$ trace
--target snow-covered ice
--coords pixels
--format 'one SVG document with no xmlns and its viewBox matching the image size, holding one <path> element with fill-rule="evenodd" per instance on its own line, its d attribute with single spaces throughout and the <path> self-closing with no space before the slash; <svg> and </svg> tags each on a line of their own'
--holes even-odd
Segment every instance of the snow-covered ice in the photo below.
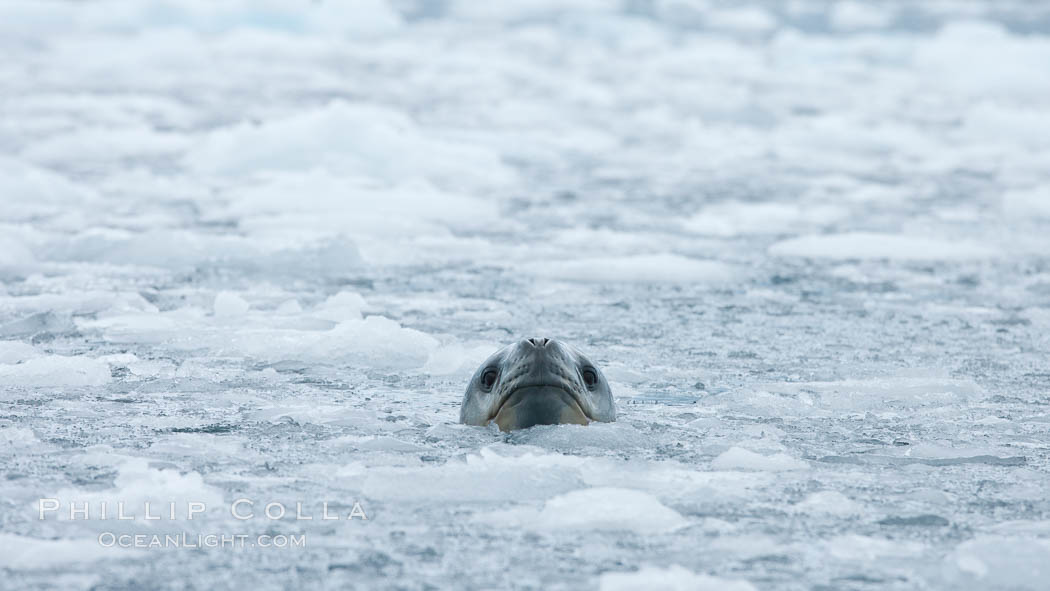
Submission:
<svg viewBox="0 0 1050 591">
<path fill-rule="evenodd" d="M 1050 4 L 1020 0 L 949 2 L 641 0 L 591 1 L 5 0 L 0 15 L 0 588 L 713 589 L 1045 589 L 1050 554 Z M 552 335 L 584 350 L 604 368 L 619 406 L 616 424 L 543 426 L 510 434 L 456 424 L 465 382 L 483 359 L 513 338 Z M 105 544 L 108 536 L 304 535 L 305 547 L 128 547 Z M 40 519 L 41 498 L 61 504 Z"/>
</svg>

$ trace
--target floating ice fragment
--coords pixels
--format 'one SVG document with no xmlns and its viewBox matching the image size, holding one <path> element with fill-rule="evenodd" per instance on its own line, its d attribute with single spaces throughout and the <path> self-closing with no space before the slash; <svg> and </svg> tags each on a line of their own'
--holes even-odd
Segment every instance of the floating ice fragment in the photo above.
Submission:
<svg viewBox="0 0 1050 591">
<path fill-rule="evenodd" d="M 360 439 L 352 444 L 360 450 L 376 451 L 407 452 L 417 452 L 426 451 L 427 448 L 414 444 L 402 441 L 392 437 L 384 436 L 376 436 L 376 437 Z"/>
<path fill-rule="evenodd" d="M 673 531 L 685 526 L 688 522 L 679 513 L 667 507 L 650 494 L 631 489 L 597 487 L 572 491 L 549 499 L 539 511 L 529 508 L 518 508 L 479 516 L 480 520 L 543 531 L 572 530 L 630 531 L 645 535 L 651 535 Z"/>
<path fill-rule="evenodd" d="M 765 33 L 777 27 L 777 22 L 768 11 L 760 7 L 750 6 L 749 7 L 718 10 L 710 11 L 706 16 L 706 23 L 713 28 L 733 31 L 738 33 L 749 34 Z"/>
<path fill-rule="evenodd" d="M 452 0 L 447 3 L 447 8 L 450 15 L 460 19 L 487 22 L 504 22 L 511 23 L 556 18 L 560 15 L 571 12 L 582 13 L 610 12 L 613 6 L 600 0 L 578 0 L 570 3 L 557 0 L 504 0 L 500 2 L 477 2 L 473 0 Z"/>
<path fill-rule="evenodd" d="M 190 150 L 185 162 L 195 170 L 220 174 L 245 175 L 277 170 L 290 171 L 323 168 L 370 177 L 392 183 L 421 177 L 442 184 L 459 186 L 465 183 L 487 185 L 503 183 L 513 176 L 495 152 L 479 146 L 438 139 L 429 135 L 401 111 L 375 105 L 334 102 L 325 107 L 260 124 L 242 124 L 213 131 L 197 146 Z"/>
<path fill-rule="evenodd" d="M 946 559 L 949 580 L 956 582 L 956 588 L 1006 589 L 1020 591 L 1042 591 L 1050 578 L 1050 540 L 1032 537 L 1012 537 L 981 535 L 972 540 L 961 543 Z"/>
<path fill-rule="evenodd" d="M 0 5 L 0 31 L 10 27 L 83 32 L 122 32 L 176 28 L 199 32 L 234 34 L 247 28 L 293 34 L 315 34 L 346 35 L 356 38 L 369 38 L 394 32 L 403 25 L 400 15 L 385 0 L 356 0 L 352 3 L 334 2 L 317 2 L 232 0 L 219 3 L 192 1 L 177 2 L 155 1 L 100 0 L 87 5 L 75 4 L 63 5 L 59 15 L 49 2 L 6 2 Z"/>
<path fill-rule="evenodd" d="M 16 364 L 21 362 L 41 355 L 34 346 L 18 341 L 0 341 L 0 364 Z"/>
<path fill-rule="evenodd" d="M 819 515 L 828 515 L 844 517 L 862 514 L 863 507 L 838 491 L 821 491 L 810 495 L 790 509 L 795 512 Z"/>
<path fill-rule="evenodd" d="M 985 259 L 995 257 L 996 251 L 990 247 L 967 240 L 954 241 L 931 238 L 868 232 L 852 232 L 840 234 L 812 235 L 778 242 L 769 248 L 769 254 L 777 256 L 833 259 L 837 260 L 860 259 L 885 259 L 898 261 L 959 260 Z"/>
<path fill-rule="evenodd" d="M 762 390 L 753 394 L 751 404 L 769 412 L 800 414 L 805 415 L 825 413 L 829 411 L 849 411 L 903 408 L 943 407 L 981 399 L 985 394 L 985 390 L 972 380 L 952 378 L 937 370 L 917 370 L 879 378 L 816 382 L 771 383 L 761 385 Z"/>
<path fill-rule="evenodd" d="M 601 574 L 599 580 L 599 591 L 635 591 L 643 588 L 649 591 L 757 591 L 750 582 L 736 579 L 726 579 L 708 575 L 695 573 L 678 565 L 673 565 L 666 568 L 651 566 L 645 566 L 634 572 L 606 572 Z"/>
<path fill-rule="evenodd" d="M 1003 195 L 1003 206 L 1007 216 L 1014 219 L 1050 219 L 1050 189 L 1044 187 L 1009 191 Z"/>
<path fill-rule="evenodd" d="M 15 427 L 0 427 L 0 449 L 13 450 L 20 448 L 25 448 L 38 447 L 41 442 L 36 436 L 32 429 Z"/>
<path fill-rule="evenodd" d="M 83 186 L 75 183 L 56 173 L 6 158 L 0 158 L 0 194 L 3 198 L 3 206 L 0 210 L 0 220 L 13 221 L 29 221 L 43 215 L 53 215 L 73 206 L 83 206 L 98 200 L 97 194 Z M 33 259 L 24 259 L 25 252 L 14 250 L 11 233 L 5 231 L 0 237 L 0 269 L 5 261 L 16 260 L 16 254 L 23 263 Z"/>
<path fill-rule="evenodd" d="M 849 562 L 858 561 L 870 562 L 877 559 L 886 557 L 903 558 L 919 556 L 923 550 L 923 545 L 916 542 L 878 538 L 854 534 L 848 534 L 835 537 L 825 542 L 826 554 L 835 559 Z"/>
<path fill-rule="evenodd" d="M 84 127 L 30 144 L 22 154 L 32 161 L 44 164 L 57 165 L 76 163 L 81 166 L 97 165 L 114 161 L 119 162 L 132 158 L 160 157 L 179 154 L 191 143 L 187 136 L 178 133 L 160 132 L 146 126 L 116 128 L 108 127 Z"/>
<path fill-rule="evenodd" d="M 88 503 L 89 521 L 104 529 L 113 527 L 106 522 L 117 518 L 112 510 L 121 501 L 127 509 L 127 515 L 138 517 L 133 523 L 151 523 L 143 520 L 145 503 L 149 502 L 154 507 L 169 508 L 173 502 L 182 513 L 181 518 L 185 518 L 189 503 L 203 503 L 206 511 L 219 510 L 224 499 L 221 490 L 205 483 L 198 472 L 182 473 L 178 470 L 152 468 L 146 458 L 131 458 L 121 462 L 112 488 L 100 490 L 88 490 L 77 488 L 59 490 L 50 496 L 64 503 L 75 499 L 79 503 Z M 54 517 L 58 519 L 69 519 L 69 512 L 58 510 Z M 108 508 L 106 520 L 101 519 L 101 503 L 106 503 Z"/>
<path fill-rule="evenodd" d="M 723 282 L 731 280 L 736 274 L 730 265 L 718 261 L 693 259 L 673 254 L 666 253 L 647 255 L 631 255 L 619 257 L 603 257 L 539 263 L 528 263 L 521 266 L 524 271 L 538 276 L 567 281 L 601 282 L 676 283 L 711 282 Z"/>
<path fill-rule="evenodd" d="M 588 425 L 542 425 L 509 434 L 508 441 L 538 446 L 548 450 L 566 453 L 577 453 L 590 449 L 605 449 L 627 454 L 633 449 L 644 449 L 650 447 L 653 442 L 651 438 L 629 423 L 624 422 L 602 423 L 595 422 Z"/>
<path fill-rule="evenodd" d="M 843 217 L 848 212 L 842 208 L 831 206 L 817 206 L 803 207 L 797 204 L 787 203 L 739 203 L 731 202 L 706 208 L 684 222 L 686 228 L 698 234 L 728 237 L 753 234 L 773 234 L 784 233 L 795 228 L 817 227 L 833 222 Z"/>
<path fill-rule="evenodd" d="M 367 306 L 365 299 L 357 293 L 348 291 L 343 291 L 339 293 L 329 297 L 314 311 L 314 316 L 336 322 L 340 322 L 348 320 L 361 320 L 362 312 Z"/>
<path fill-rule="evenodd" d="M 108 558 L 117 558 L 134 557 L 144 551 L 115 547 L 105 547 L 100 545 L 96 537 L 48 540 L 0 532 L 0 548 L 4 548 L 4 552 L 0 552 L 0 567 L 14 571 L 48 569 L 61 565 L 65 566 L 71 563 L 89 563 Z"/>
<path fill-rule="evenodd" d="M 51 356 L 36 357 L 15 365 L 0 365 L 0 385 L 28 387 L 61 387 L 98 386 L 108 383 L 112 377 L 108 363 L 87 357 L 50 355 Z"/>
<path fill-rule="evenodd" d="M 891 7 L 870 3 L 865 3 L 855 0 L 843 0 L 832 5 L 829 16 L 829 22 L 834 29 L 841 31 L 855 31 L 865 29 L 875 29 L 884 27 L 890 23 L 895 16 Z"/>
<path fill-rule="evenodd" d="M 738 470 L 779 471 L 802 470 L 810 468 L 806 461 L 796 459 L 783 453 L 766 456 L 738 447 L 733 447 L 716 457 L 712 462 L 712 467 L 717 470 Z"/>
<path fill-rule="evenodd" d="M 490 355 L 499 349 L 499 345 L 477 345 L 470 347 L 455 343 L 438 348 L 432 352 L 422 370 L 432 375 L 472 374 L 478 366 Z"/>
<path fill-rule="evenodd" d="M 4 274 L 23 273 L 30 269 L 35 260 L 35 258 L 29 249 L 21 242 L 13 236 L 0 234 L 0 277 L 4 276 Z"/>
<path fill-rule="evenodd" d="M 961 98 L 1009 98 L 1010 103 L 1045 96 L 1050 90 L 1050 77 L 1046 76 L 1046 64 L 1050 58 L 1050 44 L 1043 35 L 1013 35 L 1000 23 L 982 20 L 948 22 L 932 40 L 917 45 L 914 59 L 918 74 L 928 87 Z"/>
<path fill-rule="evenodd" d="M 221 317 L 234 317 L 244 315 L 250 308 L 249 303 L 235 293 L 227 291 L 222 291 L 217 294 L 214 300 L 213 307 L 215 315 Z"/>
<path fill-rule="evenodd" d="M 367 496 L 387 502 L 400 500 L 424 503 L 458 503 L 504 501 L 511 498 L 519 501 L 542 500 L 577 489 L 583 485 L 579 471 L 584 462 L 583 458 L 545 453 L 535 448 L 502 446 L 489 446 L 469 455 L 463 460 L 451 460 L 444 464 L 420 469 L 386 468 L 370 471 L 363 490 Z"/>
<path fill-rule="evenodd" d="M 293 298 L 282 302 L 275 310 L 276 314 L 287 315 L 297 315 L 301 313 L 303 309 L 298 300 Z"/>
</svg>

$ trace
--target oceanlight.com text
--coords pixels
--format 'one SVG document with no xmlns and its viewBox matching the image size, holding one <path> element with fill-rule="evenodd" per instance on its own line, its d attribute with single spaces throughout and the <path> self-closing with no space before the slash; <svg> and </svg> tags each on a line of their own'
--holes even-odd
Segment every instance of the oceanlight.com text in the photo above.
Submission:
<svg viewBox="0 0 1050 591">
<path fill-rule="evenodd" d="M 240 534 L 123 534 L 111 532 L 101 532 L 98 537 L 98 544 L 104 547 L 113 547 L 143 549 L 162 548 L 184 548 L 188 549 L 207 548 L 227 548 L 231 549 L 254 548 L 306 548 L 306 534 L 277 534 L 273 535 L 265 534 L 256 535 Z"/>
</svg>

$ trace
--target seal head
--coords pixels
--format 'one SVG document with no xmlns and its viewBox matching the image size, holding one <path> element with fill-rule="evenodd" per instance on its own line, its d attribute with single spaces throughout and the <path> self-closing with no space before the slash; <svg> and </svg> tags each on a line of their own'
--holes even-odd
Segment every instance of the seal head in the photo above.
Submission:
<svg viewBox="0 0 1050 591">
<path fill-rule="evenodd" d="M 582 353 L 558 341 L 546 338 L 530 338 L 506 347 L 495 353 L 481 365 L 469 382 L 462 402 L 460 422 L 472 425 L 484 425 L 495 422 L 503 432 L 539 425 L 572 423 L 585 425 L 592 421 L 615 422 L 615 408 L 608 383 L 600 370 Z"/>
</svg>

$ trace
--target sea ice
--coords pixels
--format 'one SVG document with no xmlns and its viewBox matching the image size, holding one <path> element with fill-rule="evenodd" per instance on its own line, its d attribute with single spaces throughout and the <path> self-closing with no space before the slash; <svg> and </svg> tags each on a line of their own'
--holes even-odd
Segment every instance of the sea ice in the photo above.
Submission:
<svg viewBox="0 0 1050 591">
<path fill-rule="evenodd" d="M 769 250 L 770 255 L 817 258 L 844 259 L 884 259 L 902 261 L 946 261 L 993 258 L 996 253 L 993 248 L 967 240 L 951 241 L 932 238 L 863 232 L 853 232 L 841 234 L 814 235 L 786 240 L 772 245 Z"/>
<path fill-rule="evenodd" d="M 408 117 L 402 113 L 380 106 L 334 102 L 325 108 L 258 125 L 247 123 L 211 132 L 204 141 L 189 151 L 187 165 L 202 172 L 236 175 L 270 170 L 289 171 L 319 168 L 352 172 L 389 182 L 420 178 L 451 186 L 459 186 L 465 183 L 493 184 L 509 181 L 512 174 L 491 151 L 472 145 L 446 141 L 428 136 Z M 387 158 L 391 154 L 397 154 L 398 158 Z"/>
<path fill-rule="evenodd" d="M 746 581 L 721 578 L 692 572 L 678 565 L 673 565 L 667 568 L 647 566 L 633 572 L 608 572 L 601 575 L 599 585 L 600 591 L 630 591 L 641 588 L 649 589 L 653 591 L 755 591 L 756 587 Z"/>
<path fill-rule="evenodd" d="M 21 363 L 0 365 L 0 384 L 10 388 L 18 387 L 35 388 L 78 387 L 100 386 L 109 382 L 111 378 L 109 364 L 88 357 L 49 355 L 27 359 Z"/>
<path fill-rule="evenodd" d="M 539 511 L 528 509 L 516 509 L 479 516 L 482 521 L 512 527 L 557 532 L 565 529 L 574 530 L 612 530 L 629 531 L 644 535 L 670 532 L 685 526 L 689 523 L 674 510 L 667 507 L 650 495 L 636 490 L 609 488 L 589 488 L 569 492 L 547 500 Z"/>
<path fill-rule="evenodd" d="M 523 270 L 542 277 L 568 281 L 626 282 L 719 282 L 727 281 L 736 274 L 732 266 L 716 261 L 691 259 L 677 254 L 659 254 L 558 261 L 523 264 Z"/>
<path fill-rule="evenodd" d="M 22 570 L 34 570 L 41 569 L 51 571 L 73 563 L 92 563 L 105 559 L 125 559 L 141 557 L 143 551 L 130 549 L 117 549 L 101 547 L 95 537 L 69 538 L 47 540 L 12 534 L 0 533 L 0 544 L 5 550 L 0 556 L 0 566 Z"/>
<path fill-rule="evenodd" d="M 732 447 L 715 458 L 712 462 L 712 468 L 719 470 L 744 470 L 777 471 L 802 470 L 806 469 L 810 466 L 804 461 L 796 459 L 784 453 L 779 453 L 766 456 L 738 447 Z"/>
<path fill-rule="evenodd" d="M 224 291 L 216 294 L 213 306 L 215 315 L 225 317 L 235 317 L 240 316 L 248 312 L 250 306 L 243 298 L 236 294 L 228 291 Z"/>
<path fill-rule="evenodd" d="M 1046 587 L 1050 378 L 1049 206 L 1050 4 L 1015 1 L 884 3 L 856 0 L 714 2 L 706 0 L 582 1 L 8 0 L 0 3 L 0 75 L 5 93 L 0 133 L 0 560 L 4 588 L 254 587 L 463 588 L 956 589 L 1040 589 Z M 466 379 L 498 347 L 535 335 L 559 338 L 587 352 L 612 381 L 616 423 L 541 427 L 513 433 L 457 424 Z M 33 501 L 53 494 L 106 502 L 205 502 L 214 509 L 189 522 L 39 519 Z M 101 548 L 96 537 L 105 530 L 306 535 L 307 547 L 265 550 Z M 307 505 L 315 520 L 236 520 L 227 505 L 240 497 Z M 345 515 L 359 502 L 370 519 L 338 523 L 315 518 L 325 500 Z"/>
</svg>

